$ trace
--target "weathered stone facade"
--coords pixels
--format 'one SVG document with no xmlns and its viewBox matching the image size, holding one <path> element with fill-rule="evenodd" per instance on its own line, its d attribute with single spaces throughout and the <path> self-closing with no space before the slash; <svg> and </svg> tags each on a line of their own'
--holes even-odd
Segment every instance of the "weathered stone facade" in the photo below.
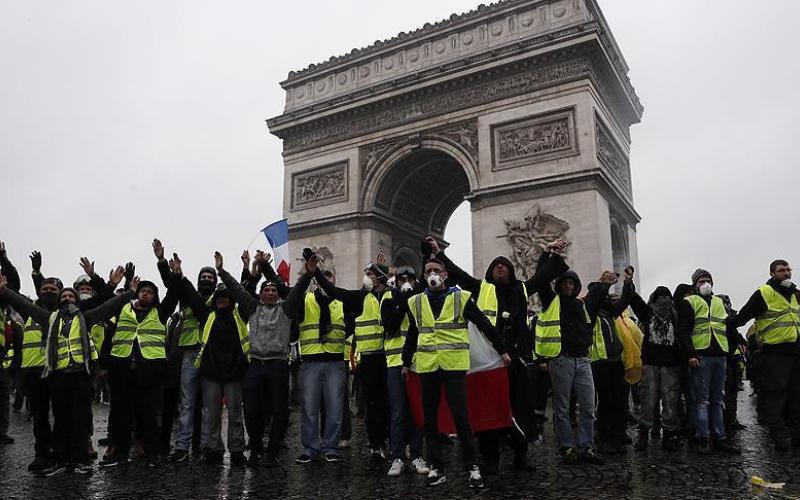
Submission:
<svg viewBox="0 0 800 500">
<path fill-rule="evenodd" d="M 538 246 L 557 226 L 571 243 L 569 257 L 578 273 L 594 275 L 604 268 L 636 262 L 635 224 L 640 220 L 633 207 L 629 159 L 629 127 L 640 120 L 643 109 L 627 76 L 628 69 L 595 0 L 505 0 L 416 30 L 290 74 L 281 84 L 286 91 L 285 113 L 267 121 L 272 133 L 283 139 L 285 172 L 285 211 L 290 223 L 290 244 L 296 249 L 305 246 L 326 246 L 332 254 L 349 256 L 336 262 L 341 284 L 356 285 L 360 268 L 381 249 L 400 263 L 419 265 L 418 240 L 429 233 L 441 238 L 451 213 L 465 198 L 472 203 L 474 270 L 479 275 L 496 254 L 510 255 L 529 276 L 538 257 Z"/>
</svg>

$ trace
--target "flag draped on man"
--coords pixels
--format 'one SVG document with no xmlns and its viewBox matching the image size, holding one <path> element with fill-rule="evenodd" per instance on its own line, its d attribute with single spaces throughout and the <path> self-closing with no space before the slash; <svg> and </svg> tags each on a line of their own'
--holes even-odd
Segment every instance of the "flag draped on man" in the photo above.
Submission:
<svg viewBox="0 0 800 500">
<path fill-rule="evenodd" d="M 288 237 L 288 226 L 287 219 L 283 219 L 269 225 L 262 230 L 272 248 L 275 261 L 276 269 L 277 274 L 288 284 L 290 275 L 290 267 Z"/>
</svg>

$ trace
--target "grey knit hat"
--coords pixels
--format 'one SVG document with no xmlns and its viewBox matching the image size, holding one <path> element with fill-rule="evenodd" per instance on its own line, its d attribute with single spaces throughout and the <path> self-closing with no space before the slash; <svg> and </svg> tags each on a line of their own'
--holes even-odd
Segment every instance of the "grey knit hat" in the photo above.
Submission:
<svg viewBox="0 0 800 500">
<path fill-rule="evenodd" d="M 702 268 L 698 268 L 692 275 L 692 285 L 695 286 L 698 280 L 703 277 L 707 277 L 711 280 L 713 285 L 713 278 L 710 272 Z"/>
</svg>

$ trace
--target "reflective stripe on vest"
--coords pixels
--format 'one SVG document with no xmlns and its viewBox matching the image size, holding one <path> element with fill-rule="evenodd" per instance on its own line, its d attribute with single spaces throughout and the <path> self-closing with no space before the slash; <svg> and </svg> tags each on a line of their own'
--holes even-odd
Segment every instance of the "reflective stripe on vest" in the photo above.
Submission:
<svg viewBox="0 0 800 500">
<path fill-rule="evenodd" d="M 45 363 L 45 354 L 43 342 L 43 332 L 41 326 L 29 317 L 24 326 L 22 345 L 21 364 L 21 368 L 43 367 Z"/>
<path fill-rule="evenodd" d="M 78 364 L 83 365 L 85 361 L 83 354 L 82 342 L 80 332 L 80 320 L 78 316 L 74 316 L 71 322 L 68 336 L 64 337 L 61 333 L 62 325 L 62 319 L 58 317 L 58 312 L 54 312 L 51 316 L 50 324 L 57 321 L 55 326 L 58 340 L 57 345 L 55 370 L 62 370 L 67 368 L 70 364 L 70 360 Z M 97 351 L 90 334 L 88 339 L 90 354 L 90 358 L 95 361 L 98 358 Z"/>
<path fill-rule="evenodd" d="M 104 343 L 105 337 L 105 328 L 103 324 L 94 324 L 90 329 L 90 335 L 98 352 L 102 352 L 102 348 Z"/>
<path fill-rule="evenodd" d="M 402 352 L 410 325 L 408 314 L 405 314 L 401 323 L 399 330 L 396 335 L 390 336 L 387 335 L 384 341 L 384 347 L 386 358 L 387 368 L 402 366 Z M 385 300 L 392 300 L 392 293 L 388 291 L 384 294 L 381 304 Z"/>
<path fill-rule="evenodd" d="M 321 313 L 321 308 L 315 297 L 314 293 L 308 292 L 305 297 L 303 321 L 299 325 L 299 339 L 301 356 L 330 353 L 334 354 L 343 353 L 345 349 L 345 328 L 343 304 L 340 300 L 332 300 L 328 306 L 330 314 L 329 330 L 320 338 L 319 326 Z"/>
<path fill-rule="evenodd" d="M 593 329 L 593 342 L 589 349 L 589 359 L 591 362 L 608 359 L 605 341 L 602 331 L 602 318 L 598 315 L 595 321 Z M 612 320 L 607 323 L 612 335 L 619 337 L 614 321 Z"/>
<path fill-rule="evenodd" d="M 441 369 L 447 371 L 466 371 L 470 368 L 469 345 L 469 334 L 466 321 L 463 316 L 464 309 L 471 295 L 469 292 L 456 289 L 450 289 L 445 297 L 443 306 L 438 318 L 434 318 L 433 312 L 427 295 L 424 292 L 409 298 L 409 307 L 416 323 L 419 333 L 415 363 L 418 373 L 428 373 Z"/>
<path fill-rule="evenodd" d="M 694 349 L 697 350 L 707 349 L 711 344 L 712 334 L 724 352 L 728 353 L 728 343 L 726 335 L 726 323 L 727 313 L 725 309 L 724 304 L 720 298 L 716 296 L 712 296 L 710 306 L 701 296 L 693 295 L 685 298 L 684 300 L 688 301 L 694 310 L 694 327 L 691 338 Z"/>
<path fill-rule="evenodd" d="M 151 308 L 141 323 L 139 323 L 133 310 L 131 304 L 126 304 L 120 313 L 115 333 L 112 341 L 111 356 L 119 358 L 128 358 L 131 354 L 134 341 L 138 342 L 141 353 L 144 359 L 165 359 L 166 327 L 161 321 L 156 307 Z"/>
<path fill-rule="evenodd" d="M 770 345 L 796 342 L 800 331 L 800 309 L 796 295 L 792 294 L 789 301 L 769 285 L 762 285 L 759 290 L 767 306 L 767 311 L 756 318 L 756 332 L 759 342 Z"/>
<path fill-rule="evenodd" d="M 384 339 L 383 329 L 381 323 L 380 304 L 374 293 L 368 293 L 364 298 L 362 314 L 355 319 L 355 331 L 356 349 L 358 353 L 366 353 L 382 351 L 384 347 L 383 343 Z"/>
<path fill-rule="evenodd" d="M 534 353 L 535 357 L 553 358 L 559 355 L 561 351 L 560 309 L 560 298 L 557 294 L 547 308 L 539 316 L 535 325 L 534 338 Z"/>
<path fill-rule="evenodd" d="M 495 327 L 499 308 L 495 285 L 483 279 L 481 283 L 479 295 L 477 301 L 477 306 L 489 320 Z M 523 293 L 525 294 L 526 302 L 528 297 L 527 289 L 524 282 L 522 282 Z"/>
<path fill-rule="evenodd" d="M 238 311 L 238 308 L 234 308 L 233 313 L 240 341 L 240 346 L 243 352 L 249 361 L 250 344 L 247 324 L 241 317 Z M 200 366 L 204 349 L 207 344 L 216 316 L 216 312 L 211 312 L 208 317 L 205 323 L 200 341 L 200 349 L 195 361 L 195 367 L 199 368 Z"/>
<path fill-rule="evenodd" d="M 198 320 L 189 307 L 184 307 L 181 311 L 181 315 L 182 319 L 181 324 L 181 332 L 178 343 L 179 347 L 194 347 L 198 345 L 200 341 L 200 326 Z M 205 303 L 207 307 L 211 308 L 213 297 L 213 295 L 208 297 Z"/>
</svg>

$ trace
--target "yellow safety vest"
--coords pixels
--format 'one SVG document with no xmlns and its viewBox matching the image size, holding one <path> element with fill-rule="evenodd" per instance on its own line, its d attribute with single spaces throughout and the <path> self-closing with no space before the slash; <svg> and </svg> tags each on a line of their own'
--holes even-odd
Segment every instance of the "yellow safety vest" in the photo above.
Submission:
<svg viewBox="0 0 800 500">
<path fill-rule="evenodd" d="M 483 279 L 481 282 L 480 292 L 477 301 L 478 308 L 482 311 L 492 324 L 496 326 L 496 322 L 498 313 L 498 302 L 495 285 Z M 527 301 L 528 296 L 527 289 L 524 282 L 521 284 Z"/>
<path fill-rule="evenodd" d="M 796 342 L 800 331 L 800 308 L 795 294 L 788 300 L 769 285 L 762 285 L 759 290 L 767 306 L 767 311 L 756 318 L 756 332 L 759 342 L 770 345 Z"/>
<path fill-rule="evenodd" d="M 470 292 L 459 290 L 450 290 L 445 298 L 443 306 L 438 318 L 434 317 L 428 297 L 425 293 L 418 294 L 408 299 L 410 309 L 416 323 L 419 334 L 416 353 L 416 365 L 418 373 L 429 373 L 441 369 L 447 371 L 468 371 L 470 367 L 469 344 L 469 334 L 466 321 L 463 316 L 464 309 L 471 296 Z"/>
<path fill-rule="evenodd" d="M 377 298 L 373 293 L 367 293 L 364 298 L 362 314 L 355 319 L 355 333 L 356 349 L 358 353 L 364 353 L 381 352 L 384 348 L 384 337 L 381 319 L 380 303 Z"/>
<path fill-rule="evenodd" d="M 184 307 L 181 311 L 182 320 L 181 323 L 181 332 L 178 343 L 179 347 L 194 347 L 198 345 L 200 341 L 200 326 L 198 320 L 189 307 Z M 213 295 L 206 300 L 206 306 L 211 307 L 213 299 Z"/>
<path fill-rule="evenodd" d="M 82 343 L 80 333 L 80 321 L 78 316 L 73 317 L 70 327 L 69 334 L 66 338 L 61 333 L 61 323 L 62 319 L 58 317 L 58 311 L 51 314 L 50 324 L 57 322 L 55 326 L 57 334 L 57 353 L 55 371 L 66 369 L 70 364 L 70 360 L 78 364 L 83 365 L 85 361 L 83 354 Z M 90 352 L 90 358 L 95 361 L 98 357 L 96 348 L 90 334 L 88 340 Z"/>
<path fill-rule="evenodd" d="M 43 367 L 45 363 L 45 356 L 43 340 L 43 332 L 41 326 L 29 317 L 24 326 L 22 345 L 21 362 L 21 367 L 26 368 Z"/>
<path fill-rule="evenodd" d="M 241 347 L 243 352 L 249 361 L 250 349 L 249 337 L 247 324 L 240 315 L 237 308 L 234 308 L 233 313 L 234 318 L 237 328 Z M 216 316 L 216 312 L 211 312 L 206 321 L 203 330 L 200 342 L 201 346 L 197 357 L 195 361 L 195 367 L 199 368 L 200 366 L 204 349 L 207 344 Z"/>
<path fill-rule="evenodd" d="M 131 304 L 126 304 L 120 313 L 115 334 L 112 341 L 111 355 L 118 358 L 127 358 L 131 356 L 133 343 L 137 341 L 143 358 L 150 360 L 166 358 L 166 327 L 161 321 L 156 307 L 151 308 L 143 321 L 139 323 L 133 310 Z"/>
<path fill-rule="evenodd" d="M 334 354 L 343 353 L 345 344 L 345 327 L 343 305 L 340 300 L 332 300 L 328 306 L 330 314 L 330 329 L 320 337 L 319 333 L 321 309 L 313 293 L 309 292 L 305 295 L 304 316 L 303 320 L 299 325 L 300 356 L 329 353 Z"/>
<path fill-rule="evenodd" d="M 403 318 L 398 334 L 392 337 L 386 337 L 384 343 L 384 348 L 386 356 L 387 367 L 395 367 L 402 366 L 402 352 L 410 325 L 410 322 L 407 313 Z M 381 303 L 385 300 L 390 300 L 392 297 L 392 293 L 388 290 L 383 297 Z"/>
<path fill-rule="evenodd" d="M 600 316 L 598 315 L 594 323 L 593 330 L 593 342 L 589 349 L 589 353 L 588 357 L 591 362 L 608 359 L 604 338 L 602 332 L 602 325 Z M 621 343 L 622 339 L 619 334 L 615 325 L 615 321 L 611 320 L 609 323 L 609 327 L 613 335 L 615 334 Z"/>
<path fill-rule="evenodd" d="M 90 329 L 90 335 L 98 351 L 102 353 L 102 348 L 104 343 L 105 337 L 105 326 L 99 323 L 94 325 Z"/>
<path fill-rule="evenodd" d="M 535 357 L 544 358 L 552 358 L 556 357 L 561 353 L 560 302 L 560 298 L 557 294 L 548 307 L 539 316 L 535 327 L 534 340 L 534 353 Z M 583 309 L 587 326 L 591 320 L 584 307 Z"/>
<path fill-rule="evenodd" d="M 712 334 L 722 349 L 727 353 L 728 349 L 728 343 L 726 335 L 726 323 L 727 313 L 725 309 L 724 304 L 720 298 L 716 296 L 712 296 L 710 306 L 701 296 L 693 295 L 685 298 L 684 300 L 688 301 L 694 310 L 694 328 L 692 334 L 692 342 L 694 349 L 698 350 L 707 349 L 711 344 Z"/>
</svg>

